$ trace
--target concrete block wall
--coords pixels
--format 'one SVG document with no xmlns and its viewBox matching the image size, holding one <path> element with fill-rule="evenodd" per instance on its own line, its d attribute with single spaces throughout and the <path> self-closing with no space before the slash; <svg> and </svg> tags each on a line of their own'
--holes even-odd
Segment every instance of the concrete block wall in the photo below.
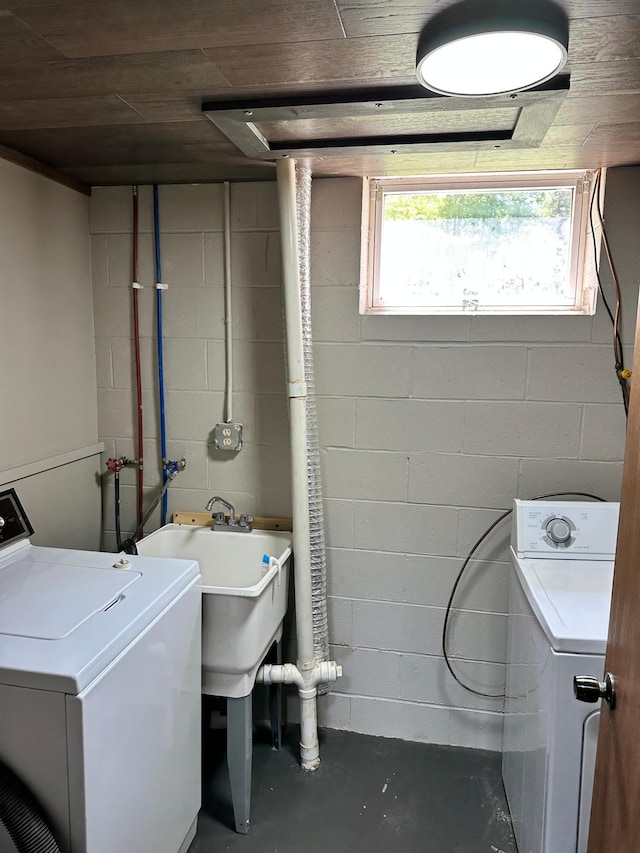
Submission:
<svg viewBox="0 0 640 853">
<path fill-rule="evenodd" d="M 360 317 L 358 299 L 362 189 L 358 179 L 314 180 L 312 195 L 312 289 L 316 378 L 327 526 L 330 628 L 334 655 L 344 666 L 345 676 L 319 705 L 321 724 L 384 736 L 495 749 L 501 748 L 501 702 L 464 692 L 447 674 L 439 645 L 445 605 L 464 556 L 483 530 L 514 497 L 574 488 L 618 498 L 626 424 L 612 367 L 610 325 L 600 305 L 596 317 Z M 245 425 L 247 444 L 238 457 L 217 458 L 206 443 L 212 426 L 223 417 L 222 189 L 219 185 L 160 188 L 164 265 L 166 270 L 167 400 L 170 453 L 189 456 L 189 467 L 170 491 L 170 509 L 199 509 L 214 491 L 232 498 L 243 511 L 274 515 L 290 512 L 288 452 L 279 290 L 280 275 L 275 184 L 232 185 L 236 410 Z M 130 189 L 98 188 L 91 199 L 101 435 L 110 455 L 134 452 L 129 331 Z M 460 589 L 451 629 L 451 650 L 463 675 L 478 689 L 499 693 L 503 684 L 508 580 L 508 523 L 477 554 Z M 607 222 L 624 292 L 624 343 L 632 345 L 639 278 L 629 220 L 639 227 L 640 170 L 611 170 L 607 190 Z M 147 412 L 153 412 L 152 325 L 154 292 L 149 286 L 142 293 Z M 152 286 L 149 191 L 142 189 L 141 279 Z M 157 456 L 155 419 L 147 415 L 146 458 Z M 133 487 L 123 486 L 128 528 L 133 516 Z M 112 531 L 111 493 L 106 487 L 105 526 Z M 149 490 L 157 483 L 157 469 L 146 466 Z"/>
<path fill-rule="evenodd" d="M 501 749 L 501 702 L 467 693 L 448 675 L 441 652 L 441 634 L 446 603 L 458 570 L 473 543 L 514 497 L 575 489 L 618 499 L 626 422 L 613 369 L 611 326 L 600 301 L 596 317 L 436 317 L 360 316 L 357 312 L 362 184 L 356 179 L 315 181 L 312 193 L 312 269 L 316 380 L 326 502 L 331 630 L 334 656 L 344 664 L 345 675 L 328 700 L 329 720 L 335 725 L 367 733 L 493 749 Z M 458 592 L 449 648 L 462 675 L 477 689 L 497 694 L 503 689 L 510 532 L 508 521 L 481 548 Z M 640 277 L 631 229 L 640 226 L 640 170 L 610 170 L 606 201 L 607 224 L 624 294 L 623 337 L 631 352 Z M 603 283 L 610 295 L 611 281 L 603 266 Z"/>
<path fill-rule="evenodd" d="M 265 515 L 290 515 L 289 456 L 280 298 L 280 254 L 275 183 L 232 185 L 232 230 L 234 373 L 233 415 L 244 427 L 244 446 L 240 454 L 216 452 L 209 443 L 214 425 L 224 419 L 225 364 L 223 254 L 223 185 L 160 186 L 159 195 L 163 281 L 169 286 L 163 297 L 165 383 L 168 455 L 172 460 L 186 456 L 188 466 L 169 489 L 169 510 L 202 510 L 212 494 L 226 495 L 240 512 Z M 94 188 L 91 201 L 91 228 L 100 434 L 105 443 L 105 456 L 134 456 L 134 380 L 131 337 L 131 255 L 132 200 L 130 187 Z M 144 409 L 144 442 L 146 502 L 153 500 L 160 483 L 156 365 L 154 264 L 151 187 L 140 187 L 139 281 L 145 286 L 139 293 Z M 135 527 L 135 473 L 126 469 L 121 476 L 122 524 L 126 533 Z M 112 477 L 104 475 L 104 547 L 115 547 Z M 150 523 L 149 530 L 159 525 L 158 511 Z"/>
</svg>

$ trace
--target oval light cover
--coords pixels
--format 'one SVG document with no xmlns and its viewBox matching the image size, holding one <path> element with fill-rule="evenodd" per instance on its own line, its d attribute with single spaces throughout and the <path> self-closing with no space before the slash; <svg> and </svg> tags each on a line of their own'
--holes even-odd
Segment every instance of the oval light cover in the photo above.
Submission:
<svg viewBox="0 0 640 853">
<path fill-rule="evenodd" d="M 417 75 L 420 83 L 431 90 L 444 95 L 463 96 L 483 96 L 510 93 L 535 86 L 551 78 L 561 70 L 567 59 L 567 48 L 554 38 L 540 33 L 517 31 L 495 31 L 478 33 L 454 39 L 427 52 L 417 63 Z"/>
</svg>

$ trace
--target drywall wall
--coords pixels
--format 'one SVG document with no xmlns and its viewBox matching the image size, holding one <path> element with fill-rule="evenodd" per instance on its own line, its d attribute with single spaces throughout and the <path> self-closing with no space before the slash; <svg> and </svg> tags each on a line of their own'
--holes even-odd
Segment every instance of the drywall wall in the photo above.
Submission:
<svg viewBox="0 0 640 853">
<path fill-rule="evenodd" d="M 600 308 L 595 317 L 547 318 L 360 317 L 358 295 L 362 190 L 359 179 L 315 180 L 312 192 L 312 289 L 317 390 L 326 504 L 331 632 L 334 656 L 344 665 L 345 676 L 319 704 L 322 724 L 380 735 L 498 749 L 501 741 L 501 703 L 464 693 L 447 674 L 439 647 L 444 607 L 464 553 L 513 496 L 570 488 L 599 492 L 611 499 L 618 497 L 625 421 L 612 368 L 609 323 Z M 280 277 L 276 189 L 272 183 L 232 184 L 235 362 L 238 418 L 245 423 L 246 445 L 238 456 L 220 456 L 207 445 L 211 428 L 222 416 L 224 379 L 222 261 L 222 187 L 214 185 L 159 188 L 166 291 L 165 325 L 169 445 L 171 458 L 186 454 L 189 467 L 170 490 L 170 509 L 200 509 L 211 494 L 221 493 L 249 513 L 280 514 L 290 512 L 288 453 L 279 287 Z M 97 188 L 92 199 L 92 245 L 101 437 L 109 455 L 133 454 L 132 368 L 129 339 L 131 188 Z M 503 682 L 508 566 L 508 525 L 481 551 L 461 589 L 450 640 L 459 666 L 477 687 L 499 691 Z M 150 194 L 144 187 L 141 197 L 141 291 L 146 422 L 147 489 L 150 498 L 158 482 L 153 356 L 153 284 Z M 628 234 L 629 210 L 640 195 L 640 170 L 611 170 L 607 193 L 607 215 L 625 295 L 625 341 L 632 343 L 638 274 Z M 122 493 L 126 527 L 132 529 L 134 504 L 133 473 L 127 471 Z M 105 523 L 108 541 L 113 542 L 112 488 L 105 491 Z"/>
<path fill-rule="evenodd" d="M 36 515 L 34 543 L 94 548 L 99 544 L 100 503 L 96 389 L 88 218 L 88 198 L 46 178 L 0 159 L 0 257 L 2 264 L 0 326 L 0 398 L 3 404 L 0 419 L 0 488 L 12 485 L 23 500 L 27 513 Z"/>
<path fill-rule="evenodd" d="M 46 467 L 38 473 L 1 483 L 0 490 L 11 488 L 15 489 L 34 529 L 34 534 L 31 538 L 32 544 L 86 550 L 98 550 L 100 545 L 101 521 L 100 453 L 91 448 L 88 456 L 58 465 L 54 460 L 46 460 Z"/>
</svg>

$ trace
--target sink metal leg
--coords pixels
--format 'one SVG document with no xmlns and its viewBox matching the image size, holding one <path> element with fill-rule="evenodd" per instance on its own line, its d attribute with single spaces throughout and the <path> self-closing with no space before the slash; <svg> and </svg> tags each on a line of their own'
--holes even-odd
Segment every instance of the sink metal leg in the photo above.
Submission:
<svg viewBox="0 0 640 853">
<path fill-rule="evenodd" d="M 282 739 L 281 735 L 282 729 L 282 684 L 272 684 L 268 686 L 268 698 L 270 718 L 272 742 L 272 749 L 276 750 L 280 750 Z M 276 664 L 282 665 L 282 642 L 275 642 L 275 650 Z"/>
<path fill-rule="evenodd" d="M 227 699 L 227 759 L 236 832 L 243 834 L 248 833 L 250 824 L 252 757 L 252 693 L 245 697 Z"/>
</svg>

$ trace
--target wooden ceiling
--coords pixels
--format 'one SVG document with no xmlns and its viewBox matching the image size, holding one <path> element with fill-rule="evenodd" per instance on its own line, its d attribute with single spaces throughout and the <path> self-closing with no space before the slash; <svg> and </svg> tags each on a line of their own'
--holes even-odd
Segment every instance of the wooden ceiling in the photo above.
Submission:
<svg viewBox="0 0 640 853">
<path fill-rule="evenodd" d="M 358 90 L 413 84 L 417 34 L 434 13 L 452 4 L 447 0 L 126 0 L 0 0 L 0 144 L 89 184 L 212 181 L 226 179 L 271 179 L 275 164 L 247 159 L 201 113 L 202 102 L 350 91 L 357 100 Z M 582 167 L 640 163 L 640 0 L 559 0 L 570 18 L 569 67 L 571 88 L 540 148 L 511 151 L 493 150 L 343 158 L 321 157 L 311 163 L 315 175 L 395 174 Z M 300 128 L 301 135 L 362 133 L 356 122 L 335 119 Z M 365 132 L 390 133 L 404 128 L 368 118 Z M 297 130 L 289 126 L 281 128 L 290 139 Z M 450 114 L 447 122 L 461 122 L 460 115 Z M 477 121 L 492 124 L 491 115 Z"/>
</svg>

